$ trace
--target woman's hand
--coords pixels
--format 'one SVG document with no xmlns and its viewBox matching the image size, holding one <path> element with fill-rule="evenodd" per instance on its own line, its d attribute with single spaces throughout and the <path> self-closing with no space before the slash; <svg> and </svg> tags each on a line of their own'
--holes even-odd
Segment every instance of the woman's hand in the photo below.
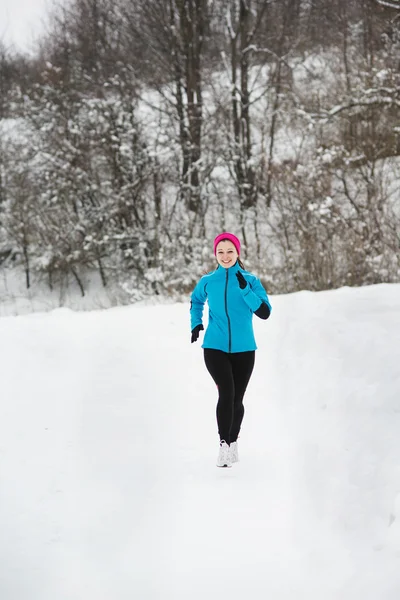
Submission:
<svg viewBox="0 0 400 600">
<path fill-rule="evenodd" d="M 246 280 L 240 271 L 236 271 L 236 276 L 238 280 L 239 285 L 241 289 L 245 289 L 247 285 L 247 281 Z"/>
<path fill-rule="evenodd" d="M 199 333 L 201 330 L 204 330 L 204 328 L 202 324 L 195 326 L 191 332 L 191 343 L 198 341 Z"/>
</svg>

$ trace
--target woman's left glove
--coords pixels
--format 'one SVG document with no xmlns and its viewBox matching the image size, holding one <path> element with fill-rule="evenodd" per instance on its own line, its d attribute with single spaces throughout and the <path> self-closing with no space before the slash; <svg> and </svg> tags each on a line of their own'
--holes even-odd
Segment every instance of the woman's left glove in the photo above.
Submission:
<svg viewBox="0 0 400 600">
<path fill-rule="evenodd" d="M 240 271 L 236 271 L 236 276 L 238 280 L 239 285 L 241 289 L 245 289 L 247 285 L 247 281 L 246 280 Z"/>
<path fill-rule="evenodd" d="M 204 328 L 202 324 L 195 326 L 191 332 L 191 343 L 198 341 L 199 333 L 201 330 L 204 330 Z"/>
</svg>

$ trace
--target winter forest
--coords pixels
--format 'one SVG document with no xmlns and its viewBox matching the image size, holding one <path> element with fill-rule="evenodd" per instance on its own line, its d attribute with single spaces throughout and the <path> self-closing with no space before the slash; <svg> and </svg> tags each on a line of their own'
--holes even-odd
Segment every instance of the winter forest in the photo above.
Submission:
<svg viewBox="0 0 400 600">
<path fill-rule="evenodd" d="M 244 265 L 259 275 L 270 293 L 281 294 L 303 289 L 318 290 L 400 281 L 400 2 L 372 0 L 73 0 L 55 3 L 35 53 L 26 57 L 0 42 L 0 270 L 21 270 L 27 290 L 39 281 L 51 290 L 74 284 L 85 296 L 89 278 L 95 275 L 104 287 L 118 287 L 129 302 L 156 295 L 176 298 L 191 291 L 200 275 L 213 268 L 212 240 L 219 231 L 232 230 L 242 239 Z"/>
</svg>

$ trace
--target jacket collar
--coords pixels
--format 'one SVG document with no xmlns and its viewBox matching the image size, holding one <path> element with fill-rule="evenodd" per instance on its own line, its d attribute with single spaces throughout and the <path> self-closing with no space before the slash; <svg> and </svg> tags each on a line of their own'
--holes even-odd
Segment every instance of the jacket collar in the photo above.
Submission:
<svg viewBox="0 0 400 600">
<path fill-rule="evenodd" d="M 226 269 L 220 265 L 219 264 L 217 268 L 215 271 L 216 276 L 219 277 L 226 277 L 226 272 L 228 272 L 228 277 L 230 277 L 230 275 L 235 273 L 239 271 L 241 272 L 245 272 L 245 270 L 240 267 L 237 261 L 234 265 L 228 269 Z"/>
</svg>

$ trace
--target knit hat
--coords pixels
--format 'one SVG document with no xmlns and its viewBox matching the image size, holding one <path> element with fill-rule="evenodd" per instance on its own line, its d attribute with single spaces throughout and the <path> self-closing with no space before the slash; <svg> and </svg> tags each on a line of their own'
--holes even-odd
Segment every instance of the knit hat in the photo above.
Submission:
<svg viewBox="0 0 400 600">
<path fill-rule="evenodd" d="M 216 255 L 217 246 L 219 242 L 223 240 L 227 240 L 231 241 L 234 245 L 239 256 L 240 252 L 240 241 L 234 234 L 226 232 L 223 233 L 219 234 L 214 240 L 214 254 Z"/>
</svg>

